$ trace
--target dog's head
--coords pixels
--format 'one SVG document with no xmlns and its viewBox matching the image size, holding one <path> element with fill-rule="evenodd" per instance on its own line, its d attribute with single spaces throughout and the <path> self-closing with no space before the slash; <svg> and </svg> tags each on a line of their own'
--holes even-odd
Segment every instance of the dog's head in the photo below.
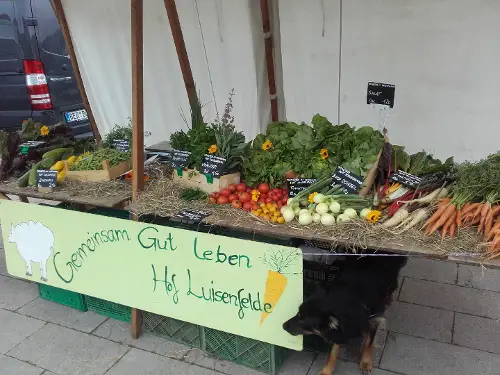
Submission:
<svg viewBox="0 0 500 375">
<path fill-rule="evenodd" d="M 322 292 L 316 294 L 302 303 L 297 314 L 283 324 L 283 329 L 292 335 L 317 335 L 332 343 L 343 344 L 350 340 L 361 336 L 369 323 L 370 316 L 366 307 L 359 301 L 347 290 L 340 289 L 338 290 L 333 290 L 327 294 Z"/>
</svg>

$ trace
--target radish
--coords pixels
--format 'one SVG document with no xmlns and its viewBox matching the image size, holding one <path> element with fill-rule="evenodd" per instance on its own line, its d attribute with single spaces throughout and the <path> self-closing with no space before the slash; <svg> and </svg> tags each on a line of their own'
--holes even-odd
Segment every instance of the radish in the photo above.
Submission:
<svg viewBox="0 0 500 375">
<path fill-rule="evenodd" d="M 443 187 L 444 188 L 439 188 L 435 190 L 423 197 L 418 199 L 414 199 L 407 202 L 405 203 L 417 203 L 430 204 L 433 200 L 446 197 L 447 196 L 449 192 L 447 189 Z"/>
</svg>

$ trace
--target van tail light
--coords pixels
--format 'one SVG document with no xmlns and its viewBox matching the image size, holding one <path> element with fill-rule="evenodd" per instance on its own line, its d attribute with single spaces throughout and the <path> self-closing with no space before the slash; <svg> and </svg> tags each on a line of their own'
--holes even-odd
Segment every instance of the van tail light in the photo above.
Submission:
<svg viewBox="0 0 500 375">
<path fill-rule="evenodd" d="M 32 110 L 37 111 L 54 109 L 53 107 L 42 62 L 38 60 L 23 60 L 26 79 L 26 83 L 31 104 Z"/>
</svg>

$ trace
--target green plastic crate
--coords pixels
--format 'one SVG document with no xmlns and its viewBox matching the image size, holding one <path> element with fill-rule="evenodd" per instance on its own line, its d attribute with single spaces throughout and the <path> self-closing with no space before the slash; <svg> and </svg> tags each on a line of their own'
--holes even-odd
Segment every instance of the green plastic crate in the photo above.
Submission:
<svg viewBox="0 0 500 375">
<path fill-rule="evenodd" d="M 222 358 L 262 372 L 274 375 L 278 372 L 286 359 L 290 355 L 291 350 L 267 343 L 229 333 L 216 330 L 214 329 L 204 328 L 205 348 L 206 353 L 217 358 Z"/>
<path fill-rule="evenodd" d="M 131 318 L 131 307 L 126 306 L 101 299 L 96 297 L 86 296 L 85 298 L 87 306 L 89 310 L 101 315 L 112 318 L 122 321 L 126 322 L 130 322 Z"/>
<path fill-rule="evenodd" d="M 129 211 L 116 209 L 98 207 L 89 210 L 88 213 L 104 216 L 118 218 L 125 219 L 129 219 L 130 215 Z"/>
<path fill-rule="evenodd" d="M 39 294 L 41 298 L 55 302 L 64 305 L 77 309 L 81 311 L 88 311 L 87 306 L 83 295 L 78 293 L 39 283 L 38 285 L 39 289 Z"/>
<path fill-rule="evenodd" d="M 144 311 L 143 312 L 143 330 L 157 336 L 198 348 L 202 348 L 203 344 L 203 327 L 190 323 Z"/>
</svg>

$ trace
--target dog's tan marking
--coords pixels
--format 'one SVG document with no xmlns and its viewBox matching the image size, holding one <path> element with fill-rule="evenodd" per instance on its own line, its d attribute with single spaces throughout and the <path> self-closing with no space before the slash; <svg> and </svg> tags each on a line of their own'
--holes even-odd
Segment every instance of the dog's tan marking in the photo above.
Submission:
<svg viewBox="0 0 500 375">
<path fill-rule="evenodd" d="M 326 364 L 321 371 L 319 375 L 332 375 L 335 366 L 339 351 L 339 345 L 337 344 L 333 344 L 332 348 L 328 356 L 327 362 Z"/>
<path fill-rule="evenodd" d="M 373 367 L 372 361 L 373 345 L 373 341 L 370 340 L 370 336 L 368 334 L 363 345 L 363 351 L 361 357 L 360 365 L 360 369 L 363 374 L 366 374 L 372 371 Z"/>
</svg>

